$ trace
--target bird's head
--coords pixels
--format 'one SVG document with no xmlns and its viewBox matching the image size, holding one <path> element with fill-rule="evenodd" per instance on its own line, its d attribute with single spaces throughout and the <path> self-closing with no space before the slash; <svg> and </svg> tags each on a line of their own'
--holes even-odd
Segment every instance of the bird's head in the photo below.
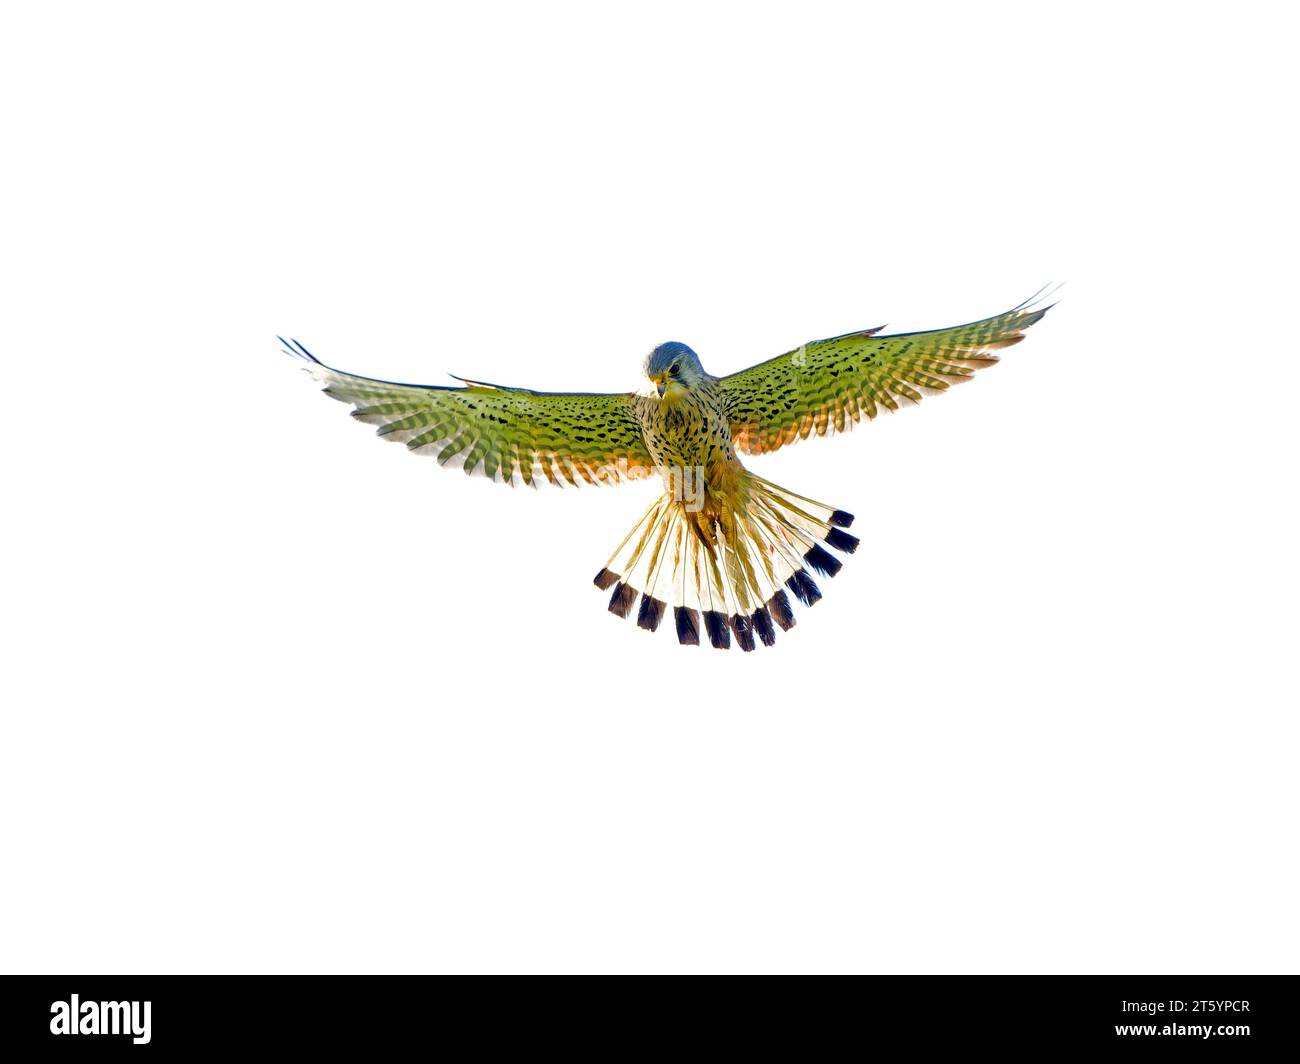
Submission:
<svg viewBox="0 0 1300 1064">
<path fill-rule="evenodd" d="M 708 376 L 704 371 L 696 354 L 689 346 L 677 341 L 671 341 L 660 345 L 651 352 L 646 361 L 646 375 L 656 386 L 660 399 L 673 398 L 707 380 Z"/>
</svg>

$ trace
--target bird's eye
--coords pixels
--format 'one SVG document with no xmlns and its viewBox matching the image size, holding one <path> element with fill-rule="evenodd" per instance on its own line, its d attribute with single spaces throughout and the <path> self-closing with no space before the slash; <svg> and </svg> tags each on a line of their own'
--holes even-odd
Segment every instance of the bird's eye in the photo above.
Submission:
<svg viewBox="0 0 1300 1064">
<path fill-rule="evenodd" d="M 675 375 L 679 372 L 680 368 L 680 363 L 674 363 L 670 368 L 670 373 Z"/>
</svg>

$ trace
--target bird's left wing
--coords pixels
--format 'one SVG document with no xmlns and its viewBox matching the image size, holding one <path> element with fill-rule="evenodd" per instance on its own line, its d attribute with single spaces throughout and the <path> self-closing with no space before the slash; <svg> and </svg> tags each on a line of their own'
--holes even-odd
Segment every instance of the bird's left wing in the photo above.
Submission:
<svg viewBox="0 0 1300 1064">
<path fill-rule="evenodd" d="M 604 483 L 647 476 L 654 466 L 644 442 L 633 394 L 546 393 L 466 381 L 464 387 L 413 385 L 376 380 L 341 372 L 323 364 L 298 343 L 283 342 L 292 354 L 306 361 L 308 372 L 331 398 L 354 405 L 353 418 L 378 426 L 379 436 L 403 443 L 414 453 L 436 455 L 440 464 L 454 464 L 496 480 L 514 483 L 516 477 L 530 485 L 540 476 L 554 483 Z"/>
<path fill-rule="evenodd" d="M 881 407 L 896 411 L 902 401 L 914 402 L 970 377 L 975 370 L 997 362 L 996 351 L 1021 341 L 1024 330 L 1039 320 L 1049 307 L 1033 309 L 1033 300 L 1001 315 L 970 324 L 942 330 L 882 336 L 874 329 L 809 343 L 800 348 L 721 379 L 720 383 L 736 449 L 749 454 L 764 453 L 811 434 L 824 435 L 830 430 L 841 431 L 861 417 L 875 418 Z"/>
</svg>

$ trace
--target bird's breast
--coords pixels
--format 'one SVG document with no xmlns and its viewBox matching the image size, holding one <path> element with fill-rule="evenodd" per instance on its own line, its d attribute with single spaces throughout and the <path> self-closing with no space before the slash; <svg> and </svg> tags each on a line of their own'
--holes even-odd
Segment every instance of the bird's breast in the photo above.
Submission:
<svg viewBox="0 0 1300 1064">
<path fill-rule="evenodd" d="M 732 445 L 730 427 L 720 404 L 706 391 L 693 389 L 675 400 L 664 402 L 651 399 L 642 407 L 641 420 L 648 451 L 665 476 L 681 474 L 683 470 L 698 473 L 710 486 L 719 486 L 730 478 L 740 466 Z"/>
</svg>

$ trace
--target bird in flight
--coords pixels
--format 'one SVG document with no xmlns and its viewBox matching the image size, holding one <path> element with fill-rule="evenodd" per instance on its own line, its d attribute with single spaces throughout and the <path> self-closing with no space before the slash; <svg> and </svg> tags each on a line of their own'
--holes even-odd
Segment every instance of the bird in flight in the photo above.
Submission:
<svg viewBox="0 0 1300 1064">
<path fill-rule="evenodd" d="M 638 627 L 654 632 L 670 607 L 679 642 L 698 646 L 702 630 L 714 648 L 773 646 L 778 628 L 787 632 L 796 622 L 787 591 L 808 608 L 822 597 L 812 573 L 831 578 L 843 567 L 837 553 L 853 554 L 860 540 L 846 531 L 855 518 L 848 512 L 798 495 L 748 471 L 739 456 L 766 453 L 813 434 L 821 436 L 949 388 L 998 360 L 997 351 L 1017 343 L 1050 307 L 1036 305 L 1037 296 L 1004 314 L 948 329 L 881 336 L 879 327 L 817 341 L 725 377 L 710 376 L 691 347 L 675 340 L 655 347 L 644 367 L 652 389 L 616 394 L 542 392 L 457 378 L 459 386 L 411 385 L 360 377 L 325 366 L 297 341 L 282 341 L 331 398 L 353 405 L 352 417 L 378 427 L 379 436 L 447 464 L 506 483 L 609 483 L 658 475 L 665 489 L 599 571 L 594 585 L 610 594 L 608 610 L 625 619 L 635 610 Z"/>
</svg>

